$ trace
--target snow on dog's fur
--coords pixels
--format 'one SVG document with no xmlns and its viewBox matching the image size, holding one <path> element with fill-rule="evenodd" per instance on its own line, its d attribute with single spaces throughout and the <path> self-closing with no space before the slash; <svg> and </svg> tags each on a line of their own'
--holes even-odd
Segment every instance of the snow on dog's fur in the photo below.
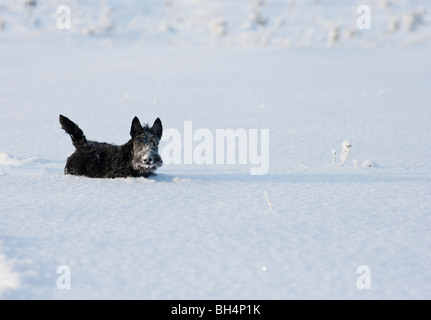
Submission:
<svg viewBox="0 0 431 320">
<path fill-rule="evenodd" d="M 97 178 L 138 177 L 147 177 L 153 174 L 155 170 L 163 164 L 162 160 L 158 152 L 158 146 L 163 132 L 162 123 L 158 117 L 152 126 L 142 125 L 137 117 L 133 119 L 130 131 L 131 139 L 125 144 L 120 146 L 92 141 L 88 141 L 80 128 L 73 122 L 63 115 L 59 115 L 59 119 L 61 126 L 71 137 L 76 150 L 67 160 L 65 168 L 65 174 L 80 175 Z"/>
</svg>

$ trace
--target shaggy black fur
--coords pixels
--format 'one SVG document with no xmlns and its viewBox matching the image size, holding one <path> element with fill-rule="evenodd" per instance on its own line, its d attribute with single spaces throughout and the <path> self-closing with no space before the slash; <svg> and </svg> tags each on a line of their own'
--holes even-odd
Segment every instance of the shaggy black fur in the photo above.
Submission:
<svg viewBox="0 0 431 320">
<path fill-rule="evenodd" d="M 71 137 L 76 150 L 67 160 L 65 168 L 65 174 L 80 175 L 96 178 L 140 177 L 147 177 L 153 174 L 155 170 L 163 164 L 162 160 L 158 152 L 158 147 L 162 134 L 162 123 L 158 117 L 151 128 L 147 125 L 142 126 L 137 116 L 133 119 L 130 132 L 132 138 L 126 143 L 120 146 L 92 141 L 88 141 L 80 128 L 73 122 L 66 117 L 60 114 L 59 119 L 61 126 Z"/>
</svg>

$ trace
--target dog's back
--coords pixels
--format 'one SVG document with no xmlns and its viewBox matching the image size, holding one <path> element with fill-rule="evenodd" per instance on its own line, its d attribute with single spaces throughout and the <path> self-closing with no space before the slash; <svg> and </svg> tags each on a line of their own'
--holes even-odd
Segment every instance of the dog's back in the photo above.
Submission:
<svg viewBox="0 0 431 320">
<path fill-rule="evenodd" d="M 109 178 L 133 176 L 129 163 L 128 158 L 131 151 L 123 146 L 118 146 L 106 143 L 102 143 L 93 141 L 87 141 L 84 143 L 80 144 L 76 151 L 67 159 L 65 170 L 65 174 L 80 175 L 97 178 Z"/>
<path fill-rule="evenodd" d="M 68 158 L 65 168 L 65 174 L 81 175 L 98 178 L 110 178 L 126 176 L 131 176 L 131 172 L 127 167 L 129 162 L 126 158 L 130 152 L 125 150 L 124 146 L 118 146 L 106 143 L 92 141 L 88 141 L 79 126 L 65 116 L 60 115 L 59 120 L 62 128 L 69 134 L 76 149 L 74 153 Z"/>
</svg>

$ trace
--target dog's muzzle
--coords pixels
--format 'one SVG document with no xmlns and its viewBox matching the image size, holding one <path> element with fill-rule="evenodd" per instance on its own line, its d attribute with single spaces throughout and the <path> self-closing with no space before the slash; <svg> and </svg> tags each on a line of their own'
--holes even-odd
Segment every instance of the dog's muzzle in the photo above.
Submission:
<svg viewBox="0 0 431 320">
<path fill-rule="evenodd" d="M 163 162 L 159 154 L 155 153 L 149 153 L 151 154 L 147 154 L 143 157 L 142 162 L 144 165 L 144 166 L 153 170 L 163 165 Z"/>
</svg>

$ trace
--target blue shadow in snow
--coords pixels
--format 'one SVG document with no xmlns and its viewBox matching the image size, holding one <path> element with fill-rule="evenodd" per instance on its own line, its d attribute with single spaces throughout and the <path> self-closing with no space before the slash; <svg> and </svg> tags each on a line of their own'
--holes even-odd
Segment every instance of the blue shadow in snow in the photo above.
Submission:
<svg viewBox="0 0 431 320">
<path fill-rule="evenodd" d="M 224 174 L 182 173 L 177 175 L 163 174 L 160 173 L 150 178 L 158 182 L 192 181 L 209 182 L 214 182 L 218 181 L 223 182 L 232 182 L 255 183 L 259 182 L 268 183 L 388 183 L 411 182 L 422 182 L 427 183 L 431 182 L 431 177 L 421 176 L 384 175 L 362 174 L 346 174 L 302 173 L 257 175 L 239 174 L 232 174 L 222 173 Z"/>
</svg>

